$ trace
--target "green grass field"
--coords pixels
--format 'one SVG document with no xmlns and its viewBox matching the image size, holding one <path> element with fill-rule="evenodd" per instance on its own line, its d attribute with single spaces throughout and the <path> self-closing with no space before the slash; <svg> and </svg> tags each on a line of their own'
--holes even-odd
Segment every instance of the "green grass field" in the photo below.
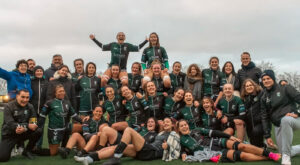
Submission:
<svg viewBox="0 0 300 165">
<path fill-rule="evenodd" d="M 2 165 L 7 165 L 5 164 L 14 165 L 65 165 L 77 164 L 80 165 L 80 163 L 75 162 L 75 161 L 71 155 L 70 155 L 68 159 L 64 160 L 59 157 L 61 156 L 47 157 L 37 157 L 33 160 L 29 160 L 26 158 L 21 156 L 13 157 L 9 162 L 5 163 L 0 163 Z M 149 165 L 154 165 L 158 164 L 162 165 L 167 164 L 178 165 L 184 163 L 180 160 L 178 160 L 170 162 L 165 162 L 160 160 L 150 161 L 138 161 L 131 158 L 121 158 L 123 159 L 122 163 L 127 165 L 134 165 L 138 164 Z M 262 161 L 258 162 L 243 162 L 231 163 L 227 163 L 225 164 L 246 165 L 273 165 L 280 164 L 280 162 L 265 161 Z M 293 144 L 300 144 L 300 131 L 297 131 L 294 135 L 294 140 Z M 297 157 L 292 158 L 292 164 L 300 164 L 300 156 L 295 156 Z M 46 130 L 44 136 L 43 148 L 48 148 Z M 3 112 L 0 112 L 0 124 L 2 127 L 3 117 Z M 207 165 L 211 165 L 216 163 L 202 163 L 200 164 Z M 100 161 L 93 164 L 100 164 L 104 161 Z M 183 164 L 187 164 L 189 163 L 185 163 Z M 191 164 L 195 164 L 197 163 L 193 163 Z"/>
</svg>

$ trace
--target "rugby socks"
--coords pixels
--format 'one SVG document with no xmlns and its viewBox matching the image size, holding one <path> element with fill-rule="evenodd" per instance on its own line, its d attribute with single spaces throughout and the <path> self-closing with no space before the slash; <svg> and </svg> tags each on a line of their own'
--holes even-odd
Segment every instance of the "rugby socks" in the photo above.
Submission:
<svg viewBox="0 0 300 165">
<path fill-rule="evenodd" d="M 269 157 L 270 151 L 269 151 L 265 149 L 264 148 L 262 155 L 266 157 Z"/>
<path fill-rule="evenodd" d="M 121 141 L 120 144 L 119 143 L 115 150 L 114 155 L 115 158 L 121 158 L 123 154 L 123 151 L 126 149 L 127 145 L 127 144 Z"/>
<path fill-rule="evenodd" d="M 94 161 L 100 161 L 99 156 L 98 158 L 98 153 L 97 152 L 94 152 L 90 153 L 87 157 L 87 159 L 91 158 L 93 162 Z"/>
</svg>

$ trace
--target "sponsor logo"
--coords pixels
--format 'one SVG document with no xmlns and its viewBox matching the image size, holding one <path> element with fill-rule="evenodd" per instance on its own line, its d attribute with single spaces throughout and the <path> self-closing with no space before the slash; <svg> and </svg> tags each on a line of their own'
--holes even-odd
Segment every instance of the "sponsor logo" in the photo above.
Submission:
<svg viewBox="0 0 300 165">
<path fill-rule="evenodd" d="M 277 97 L 280 97 L 281 96 L 280 92 L 277 92 Z"/>
</svg>

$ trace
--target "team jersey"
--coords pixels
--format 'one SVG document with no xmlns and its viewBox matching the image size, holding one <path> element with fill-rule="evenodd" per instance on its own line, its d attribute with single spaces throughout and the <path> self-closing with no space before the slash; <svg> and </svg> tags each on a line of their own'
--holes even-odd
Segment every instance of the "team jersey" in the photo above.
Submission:
<svg viewBox="0 0 300 165">
<path fill-rule="evenodd" d="M 165 117 L 168 117 L 177 118 L 178 114 L 179 114 L 179 110 L 184 107 L 185 103 L 182 101 L 175 102 L 173 98 L 171 97 L 173 96 L 168 96 L 165 100 L 163 110 L 164 108 Z"/>
<path fill-rule="evenodd" d="M 190 129 L 192 130 L 196 128 L 196 127 L 200 127 L 201 126 L 201 122 L 199 108 L 194 106 L 194 105 L 192 106 L 185 106 L 184 108 L 180 109 L 179 116 L 178 114 L 178 119 L 184 119 L 188 122 L 189 126 Z"/>
<path fill-rule="evenodd" d="M 48 101 L 47 101 L 42 109 L 42 112 L 40 113 L 39 126 L 43 126 L 47 115 L 48 115 L 49 120 L 48 129 L 54 129 L 52 130 L 59 129 L 66 129 L 69 123 L 71 117 L 72 118 L 79 122 L 81 122 L 81 121 L 80 117 L 76 114 L 69 101 L 64 99 L 63 100 L 57 99 L 55 98 Z"/>
<path fill-rule="evenodd" d="M 223 85 L 226 84 L 226 77 L 223 73 L 218 70 L 213 70 L 210 68 L 208 69 L 204 69 L 202 72 L 202 74 L 204 82 L 203 86 L 204 90 L 204 96 L 211 96 L 216 95 L 216 97 L 219 93 L 219 92 L 223 90 Z"/>
<path fill-rule="evenodd" d="M 220 100 L 217 105 L 217 108 L 221 110 L 222 110 L 223 116 L 224 114 L 227 118 L 228 116 L 228 121 L 233 121 L 235 119 L 241 119 L 243 120 L 246 114 L 246 112 L 245 107 L 243 102 L 239 97 L 235 96 L 233 96 L 231 100 L 228 101 L 224 98 L 220 99 Z"/>
<path fill-rule="evenodd" d="M 79 90 L 80 101 L 79 110 L 79 114 L 84 115 L 86 115 L 91 114 L 91 113 L 97 104 L 99 104 L 99 100 L 102 98 L 101 93 L 101 79 L 95 76 L 92 77 L 84 76 L 79 80 L 77 82 L 75 88 L 78 92 Z"/>
<path fill-rule="evenodd" d="M 157 119 L 158 120 L 163 120 L 164 118 L 165 117 L 163 108 L 164 104 L 165 97 L 161 94 L 158 93 L 154 96 L 148 96 L 147 103 L 147 104 L 149 107 L 149 117 L 153 117 Z"/>
<path fill-rule="evenodd" d="M 169 69 L 168 58 L 168 56 L 165 49 L 162 46 L 158 47 L 154 46 L 156 47 L 151 47 L 145 48 L 142 55 L 141 62 L 143 69 L 150 68 L 153 61 L 157 59 L 161 62 L 162 65 L 162 69 L 167 68 Z"/>
<path fill-rule="evenodd" d="M 104 45 L 102 43 L 95 39 L 92 40 L 95 42 L 101 49 L 102 47 L 102 51 L 110 51 L 111 53 L 111 60 L 109 64 L 109 68 L 110 67 L 115 64 L 119 66 L 121 70 L 126 70 L 128 57 L 129 56 L 129 52 L 138 52 L 148 41 L 146 40 L 138 46 L 128 43 L 118 44 L 120 43 L 114 42 Z"/>
<path fill-rule="evenodd" d="M 142 93 L 143 89 L 142 91 L 142 80 L 143 76 L 141 75 L 134 75 L 131 73 L 129 73 L 128 76 L 128 86 L 134 93 L 138 92 Z"/>
<path fill-rule="evenodd" d="M 118 122 L 125 121 L 125 119 L 128 113 L 129 112 L 125 110 L 123 105 L 122 103 L 122 99 L 121 97 L 117 95 L 112 101 L 106 100 L 105 101 L 103 105 L 104 112 L 108 112 L 109 116 L 109 120 L 108 120 L 110 124 L 112 124 Z"/>
<path fill-rule="evenodd" d="M 112 86 L 114 90 L 115 94 L 115 95 L 119 95 L 120 93 L 120 89 L 122 85 L 121 80 L 120 79 L 116 79 L 110 78 L 107 83 L 107 85 Z"/>
<path fill-rule="evenodd" d="M 83 122 L 82 127 L 83 132 L 83 136 L 85 136 L 91 134 L 97 133 L 99 129 L 99 126 L 105 123 L 106 123 L 106 121 L 104 117 L 102 116 L 98 121 L 93 119 L 92 117 L 87 121 Z"/>
<path fill-rule="evenodd" d="M 128 122 L 129 126 L 135 125 L 139 125 L 145 123 L 145 122 L 148 117 L 147 111 L 149 107 L 148 106 L 146 101 L 144 98 L 140 99 L 139 99 L 134 95 L 130 100 L 126 100 L 126 102 L 125 107 L 127 111 L 128 109 L 129 114 L 129 118 Z"/>
<path fill-rule="evenodd" d="M 173 74 L 175 73 L 171 73 L 169 74 L 171 81 L 171 88 L 170 93 L 172 93 L 173 94 L 175 90 L 175 89 L 179 87 L 184 88 L 184 83 L 186 76 L 186 74 L 181 72 L 177 75 Z"/>
</svg>

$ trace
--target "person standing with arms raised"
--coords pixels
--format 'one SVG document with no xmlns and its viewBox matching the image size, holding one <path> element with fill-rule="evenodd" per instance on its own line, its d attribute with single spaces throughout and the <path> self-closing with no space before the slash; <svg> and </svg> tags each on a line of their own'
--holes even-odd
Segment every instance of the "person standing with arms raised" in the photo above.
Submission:
<svg viewBox="0 0 300 165">
<path fill-rule="evenodd" d="M 111 62 L 109 63 L 109 67 L 103 74 L 101 82 L 102 86 L 105 86 L 110 78 L 111 78 L 111 69 L 110 71 L 111 66 L 115 64 L 119 66 L 121 70 L 120 75 L 120 79 L 123 85 L 127 85 L 128 83 L 128 77 L 126 69 L 127 65 L 128 55 L 129 57 L 129 52 L 138 52 L 148 41 L 148 39 L 147 39 L 137 46 L 129 43 L 125 43 L 125 39 L 126 39 L 125 35 L 123 32 L 119 32 L 116 37 L 117 41 L 118 42 L 114 42 L 104 45 L 95 38 L 95 35 L 91 34 L 90 37 L 102 50 L 103 51 L 111 51 Z"/>
</svg>

